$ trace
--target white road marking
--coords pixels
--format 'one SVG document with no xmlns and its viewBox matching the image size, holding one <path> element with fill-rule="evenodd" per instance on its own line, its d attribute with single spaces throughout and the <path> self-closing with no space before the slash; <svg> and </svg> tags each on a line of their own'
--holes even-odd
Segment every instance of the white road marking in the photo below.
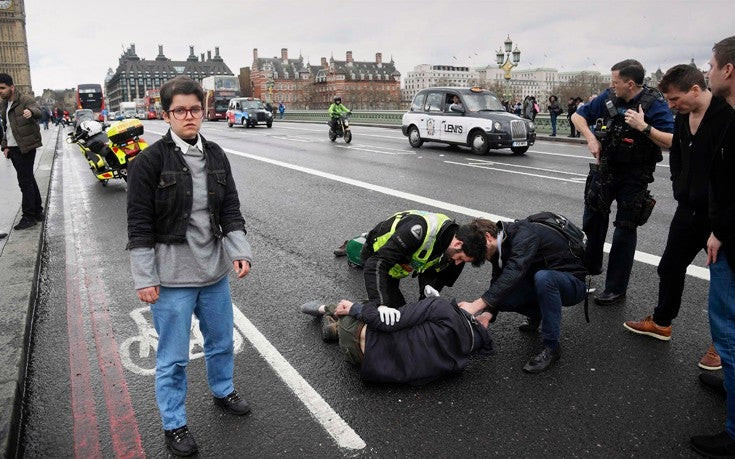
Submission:
<svg viewBox="0 0 735 459">
<path fill-rule="evenodd" d="M 460 214 L 472 217 L 481 217 L 495 221 L 499 220 L 512 221 L 516 218 L 501 216 L 466 207 L 453 204 L 369 183 L 293 164 L 256 155 L 225 148 L 224 151 L 235 155 L 298 171 L 374 191 L 384 194 L 445 210 L 456 214 Z M 635 250 L 634 260 L 657 267 L 660 260 L 658 256 Z M 709 269 L 690 264 L 686 273 L 693 277 L 709 281 Z M 609 254 L 611 245 L 605 242 L 604 251 Z"/>
<path fill-rule="evenodd" d="M 344 145 L 333 145 L 337 147 L 345 149 L 363 151 L 377 153 L 387 155 L 415 155 L 415 152 L 404 150 L 397 150 L 385 148 L 384 150 L 394 150 L 392 151 L 385 151 L 377 150 L 356 145 L 352 146 Z M 372 147 L 375 148 L 384 148 L 382 147 Z"/>
<path fill-rule="evenodd" d="M 592 160 L 592 157 L 589 155 L 585 155 L 581 156 L 577 155 L 567 154 L 553 152 L 549 152 L 534 150 L 530 150 L 526 153 L 530 153 L 546 155 L 566 157 L 581 159 L 586 160 Z M 657 166 L 669 168 L 670 166 L 662 163 L 658 163 Z"/>
<path fill-rule="evenodd" d="M 527 169 L 570 175 L 586 178 L 588 174 L 584 174 L 553 169 L 535 167 L 533 166 L 528 166 L 517 164 L 506 163 L 494 161 L 480 159 L 474 158 L 464 158 L 469 161 L 476 163 L 480 165 L 485 165 L 492 166 L 497 165 Z"/>
<path fill-rule="evenodd" d="M 477 164 L 470 164 L 462 163 L 451 161 L 443 161 L 445 163 L 468 167 L 479 168 L 503 172 L 547 179 L 576 183 L 584 183 L 586 179 L 584 178 L 575 179 L 571 179 L 524 172 L 505 169 L 483 165 Z"/>
<path fill-rule="evenodd" d="M 282 380 L 304 404 L 314 417 L 341 448 L 356 450 L 365 448 L 366 444 L 362 439 L 324 400 L 310 385 L 288 362 L 278 351 L 233 303 L 234 321 L 237 327 L 251 343 L 253 346 L 268 363 Z"/>
</svg>

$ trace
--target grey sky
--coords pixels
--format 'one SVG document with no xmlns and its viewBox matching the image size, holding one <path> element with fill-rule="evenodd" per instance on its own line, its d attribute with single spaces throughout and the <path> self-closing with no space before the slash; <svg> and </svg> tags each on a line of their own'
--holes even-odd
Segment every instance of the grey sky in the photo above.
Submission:
<svg viewBox="0 0 735 459">
<path fill-rule="evenodd" d="M 379 51 L 387 61 L 392 55 L 402 75 L 421 63 L 475 66 L 494 65 L 496 52 L 508 34 L 522 51 L 520 68 L 553 67 L 561 71 L 590 69 L 606 73 L 613 63 L 626 58 L 637 58 L 649 72 L 694 60 L 705 69 L 713 43 L 735 33 L 731 0 L 714 0 L 562 1 L 420 0 L 323 1 L 319 0 L 253 1 L 189 0 L 167 1 L 158 0 L 91 1 L 26 0 L 27 29 L 33 88 L 38 95 L 43 88 L 69 88 L 81 83 L 103 82 L 108 67 L 115 69 L 124 46 L 134 42 L 140 58 L 154 59 L 161 43 L 167 58 L 185 60 L 189 45 L 194 45 L 196 55 L 218 46 L 225 62 L 236 75 L 239 68 L 252 65 L 252 48 L 258 48 L 260 57 L 280 56 L 280 48 L 288 48 L 290 58 L 301 54 L 316 66 L 322 56 L 343 60 L 347 50 L 353 51 L 354 60 L 371 61 Z"/>
</svg>

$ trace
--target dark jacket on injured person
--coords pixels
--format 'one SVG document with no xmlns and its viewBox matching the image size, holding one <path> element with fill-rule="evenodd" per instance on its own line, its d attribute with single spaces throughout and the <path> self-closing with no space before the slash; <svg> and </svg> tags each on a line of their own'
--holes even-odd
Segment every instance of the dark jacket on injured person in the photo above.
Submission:
<svg viewBox="0 0 735 459">
<path fill-rule="evenodd" d="M 457 307 L 456 302 L 440 297 L 431 297 L 403 306 L 400 320 L 392 326 L 381 322 L 376 301 L 364 304 L 354 303 L 349 315 L 366 323 L 367 327 L 364 355 L 360 370 L 361 377 L 368 382 L 424 384 L 445 375 L 462 372 L 468 365 L 470 355 L 477 353 L 488 356 L 493 353 L 493 342 L 488 330 L 477 322 L 471 315 Z"/>
</svg>

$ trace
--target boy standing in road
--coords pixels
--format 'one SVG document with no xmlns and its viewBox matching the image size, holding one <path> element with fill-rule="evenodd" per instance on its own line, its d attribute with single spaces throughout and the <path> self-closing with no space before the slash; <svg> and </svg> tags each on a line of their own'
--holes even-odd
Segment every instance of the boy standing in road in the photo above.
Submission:
<svg viewBox="0 0 735 459">
<path fill-rule="evenodd" d="M 128 233 L 132 275 L 139 300 L 150 304 L 155 328 L 159 336 L 156 360 L 156 397 L 162 419 L 167 447 L 176 456 L 190 456 L 199 450 L 188 429 L 185 405 L 187 386 L 185 370 L 189 360 L 189 344 L 192 313 L 198 317 L 203 338 L 208 381 L 216 404 L 231 414 L 246 415 L 251 409 L 233 388 L 233 312 L 228 275 L 232 267 L 240 280 L 250 272 L 252 256 L 247 239 L 237 191 L 228 160 L 220 146 L 203 138 L 199 132 L 202 124 L 204 96 L 201 86 L 194 80 L 181 76 L 166 82 L 160 90 L 164 119 L 171 127 L 166 135 L 136 157 L 129 172 L 128 195 Z"/>
</svg>

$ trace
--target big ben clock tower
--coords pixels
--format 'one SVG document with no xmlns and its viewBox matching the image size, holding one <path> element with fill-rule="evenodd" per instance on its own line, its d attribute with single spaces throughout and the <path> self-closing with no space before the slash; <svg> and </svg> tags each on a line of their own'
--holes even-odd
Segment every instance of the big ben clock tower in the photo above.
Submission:
<svg viewBox="0 0 735 459">
<path fill-rule="evenodd" d="M 13 78 L 16 89 L 22 93 L 31 93 L 31 86 L 29 58 L 25 24 L 24 0 L 0 0 L 0 72 L 11 74 Z"/>
</svg>

